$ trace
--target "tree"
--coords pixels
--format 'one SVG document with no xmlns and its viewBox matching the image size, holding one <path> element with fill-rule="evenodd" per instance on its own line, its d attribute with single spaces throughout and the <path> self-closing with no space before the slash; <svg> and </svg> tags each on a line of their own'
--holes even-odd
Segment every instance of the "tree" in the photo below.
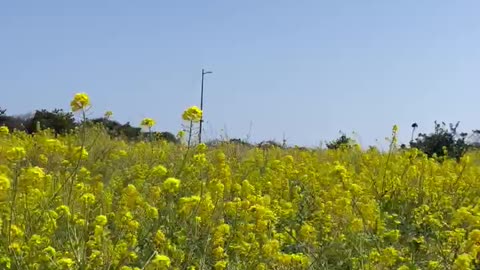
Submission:
<svg viewBox="0 0 480 270">
<path fill-rule="evenodd" d="M 344 134 L 343 133 L 340 137 L 335 140 L 332 141 L 327 143 L 326 145 L 328 149 L 334 149 L 347 148 L 351 148 L 355 141 Z"/>
<path fill-rule="evenodd" d="M 478 130 L 473 130 L 471 136 L 470 136 L 468 141 L 469 145 L 473 148 L 480 148 L 480 130 L 476 129 Z"/>
<path fill-rule="evenodd" d="M 163 132 L 156 132 L 154 135 L 155 138 L 159 140 L 164 140 L 168 142 L 175 143 L 175 144 L 179 142 L 178 141 L 175 135 L 169 132 L 165 132 L 167 131 Z"/>
<path fill-rule="evenodd" d="M 104 118 L 95 118 L 97 119 L 92 119 L 91 122 L 97 124 L 102 124 L 107 131 L 110 136 L 115 137 L 120 137 L 122 136 L 129 140 L 136 140 L 140 138 L 141 132 L 141 128 L 133 127 L 132 127 L 128 121 L 126 124 L 122 124 L 116 121 L 110 119 Z"/>
<path fill-rule="evenodd" d="M 245 140 L 243 140 L 239 138 L 233 138 L 229 140 L 229 143 L 234 144 L 240 145 L 247 146 L 251 147 L 253 145 L 249 143 Z M 284 145 L 281 146 L 284 147 Z"/>
<path fill-rule="evenodd" d="M 69 112 L 65 112 L 61 109 L 55 109 L 52 111 L 48 111 L 44 109 L 42 110 L 37 110 L 31 120 L 26 127 L 26 131 L 31 134 L 38 131 L 37 128 L 46 129 L 52 129 L 55 133 L 55 135 L 64 134 L 74 129 L 76 125 L 73 113 Z"/>
<path fill-rule="evenodd" d="M 22 115 L 16 116 L 10 116 L 6 114 L 7 109 L 1 109 L 0 107 L 0 126 L 5 126 L 9 128 L 11 130 L 16 130 L 25 131 L 27 126 L 31 125 L 31 120 L 32 116 L 29 114 Z"/>
<path fill-rule="evenodd" d="M 415 141 L 410 141 L 410 147 L 419 149 L 430 157 L 436 156 L 441 157 L 446 155 L 457 160 L 458 160 L 465 154 L 469 147 L 466 141 L 468 134 L 466 133 L 459 133 L 457 132 L 460 122 L 453 124 L 449 124 L 449 128 L 443 121 L 441 125 L 435 121 L 434 132 L 429 134 L 419 133 Z M 415 128 L 412 124 L 412 128 Z"/>
</svg>

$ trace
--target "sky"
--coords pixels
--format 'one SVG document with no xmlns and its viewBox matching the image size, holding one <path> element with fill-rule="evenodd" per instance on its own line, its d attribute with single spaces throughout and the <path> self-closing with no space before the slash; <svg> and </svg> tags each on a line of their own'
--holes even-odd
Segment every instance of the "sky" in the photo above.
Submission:
<svg viewBox="0 0 480 270">
<path fill-rule="evenodd" d="M 0 107 L 7 109 L 9 114 L 23 114 L 39 109 L 69 108 L 69 102 L 76 92 L 88 92 L 92 102 L 91 117 L 100 116 L 107 110 L 113 111 L 115 120 L 136 125 L 145 117 L 154 118 L 157 123 L 155 130 L 176 133 L 182 128 L 181 114 L 186 107 L 200 104 L 201 68 L 214 72 L 205 76 L 205 135 L 208 140 L 223 137 L 249 139 L 254 142 L 271 139 L 281 141 L 284 137 L 290 145 L 317 146 L 340 136 L 340 131 L 353 137 L 363 145 L 383 145 L 395 123 L 400 127 L 400 142 L 409 142 L 412 122 L 418 123 L 420 132 L 432 132 L 434 121 L 461 122 L 460 129 L 467 132 L 480 128 L 478 105 L 480 94 L 480 2 L 473 0 L 448 1 L 430 0 L 379 1 L 267 0 L 140 1 L 122 0 L 43 1 L 0 0 Z"/>
</svg>

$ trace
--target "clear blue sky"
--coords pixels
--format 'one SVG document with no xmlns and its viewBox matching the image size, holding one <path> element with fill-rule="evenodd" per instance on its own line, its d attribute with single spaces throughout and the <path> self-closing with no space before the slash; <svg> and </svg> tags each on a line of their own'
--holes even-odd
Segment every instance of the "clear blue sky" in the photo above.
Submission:
<svg viewBox="0 0 480 270">
<path fill-rule="evenodd" d="M 295 1 L 253 0 L 231 1 L 133 1 L 129 0 L 35 1 L 0 1 L 0 106 L 8 109 L 10 114 L 21 114 L 37 109 L 68 108 L 69 101 L 75 92 L 86 92 L 91 96 L 94 115 L 99 116 L 111 109 L 116 120 L 138 124 L 143 117 L 151 117 L 157 120 L 157 130 L 176 132 L 181 128 L 181 112 L 189 105 L 199 105 L 200 75 L 202 67 L 214 71 L 206 79 L 205 129 L 208 137 L 220 137 L 225 126 L 230 137 L 245 137 L 251 128 L 251 139 L 256 142 L 265 139 L 281 140 L 284 132 L 289 143 L 312 146 L 337 137 L 339 130 L 349 133 L 355 131 L 363 145 L 372 145 L 388 136 L 393 124 L 399 124 L 402 141 L 409 141 L 411 122 L 418 122 L 421 132 L 432 131 L 434 120 L 449 122 L 462 121 L 461 130 L 468 131 L 480 127 L 478 106 L 480 91 L 480 1 L 441 1 L 437 0 L 375 1 Z"/>
</svg>

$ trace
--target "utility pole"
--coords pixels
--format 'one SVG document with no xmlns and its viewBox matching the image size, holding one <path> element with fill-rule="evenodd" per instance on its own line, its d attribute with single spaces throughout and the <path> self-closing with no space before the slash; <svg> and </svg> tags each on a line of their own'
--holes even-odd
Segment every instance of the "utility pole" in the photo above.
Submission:
<svg viewBox="0 0 480 270">
<path fill-rule="evenodd" d="M 204 75 L 213 73 L 210 71 L 204 71 L 204 69 L 202 69 L 201 89 L 201 101 L 200 108 L 202 111 L 203 113 L 203 105 L 204 87 Z M 199 133 L 199 143 L 203 142 L 202 141 L 202 134 L 203 118 L 203 114 L 202 112 L 202 116 L 200 120 Z"/>
</svg>

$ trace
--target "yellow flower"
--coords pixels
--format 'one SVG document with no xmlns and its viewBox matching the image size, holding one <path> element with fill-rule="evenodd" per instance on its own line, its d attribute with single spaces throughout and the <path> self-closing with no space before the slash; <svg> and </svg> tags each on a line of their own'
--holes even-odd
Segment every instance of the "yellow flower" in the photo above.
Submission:
<svg viewBox="0 0 480 270">
<path fill-rule="evenodd" d="M 469 235 L 469 237 L 472 241 L 476 243 L 480 243 L 480 230 L 476 229 L 472 231 L 471 231 Z"/>
<path fill-rule="evenodd" d="M 393 230 L 389 232 L 384 235 L 384 239 L 385 239 L 391 242 L 397 242 L 401 235 L 399 230 Z"/>
<path fill-rule="evenodd" d="M 278 240 L 271 240 L 263 245 L 262 250 L 265 256 L 274 258 L 277 254 L 279 250 L 280 246 L 280 244 Z"/>
<path fill-rule="evenodd" d="M 212 250 L 214 251 L 212 252 L 215 259 L 221 259 L 225 256 L 224 251 L 225 250 L 221 247 L 218 247 Z"/>
<path fill-rule="evenodd" d="M 7 151 L 7 158 L 11 161 L 19 161 L 25 158 L 26 154 L 26 152 L 25 148 L 21 147 L 13 147 Z"/>
<path fill-rule="evenodd" d="M 165 176 L 167 173 L 167 169 L 162 165 L 158 165 L 154 167 L 153 167 L 151 172 L 153 176 L 160 177 Z"/>
<path fill-rule="evenodd" d="M 158 246 L 162 245 L 162 244 L 166 243 L 167 240 L 165 235 L 164 234 L 161 230 L 158 230 L 155 235 L 154 238 L 154 243 Z"/>
<path fill-rule="evenodd" d="M 44 254 L 45 253 L 51 257 L 55 256 L 56 252 L 56 251 L 53 247 L 49 246 L 43 249 Z"/>
<path fill-rule="evenodd" d="M 129 254 L 129 258 L 134 261 L 138 259 L 138 255 L 134 252 L 130 252 Z"/>
<path fill-rule="evenodd" d="M 171 193 L 175 193 L 179 188 L 180 187 L 180 183 L 181 181 L 175 178 L 171 177 L 169 178 L 168 178 L 163 182 L 163 186 L 164 190 L 165 190 Z"/>
<path fill-rule="evenodd" d="M 42 181 L 45 177 L 46 176 L 44 170 L 41 168 L 37 166 L 33 167 L 30 167 L 26 169 L 22 175 L 22 177 L 30 182 L 35 182 Z"/>
<path fill-rule="evenodd" d="M 185 131 L 182 130 L 177 133 L 177 138 L 180 139 L 184 138 L 185 136 Z"/>
<path fill-rule="evenodd" d="M 140 223 L 138 221 L 134 220 L 130 220 L 129 222 L 128 220 L 127 226 L 130 231 L 137 231 L 140 226 Z"/>
<path fill-rule="evenodd" d="M 158 219 L 159 215 L 158 213 L 158 209 L 157 208 L 152 206 L 148 206 L 146 210 L 147 217 L 151 218 L 152 219 Z"/>
<path fill-rule="evenodd" d="M 158 268 L 161 269 L 166 269 L 171 266 L 171 261 L 169 257 L 164 255 L 156 255 L 152 261 L 151 262 L 153 266 Z"/>
<path fill-rule="evenodd" d="M 471 269 L 471 266 L 473 259 L 470 254 L 462 254 L 457 257 L 458 258 L 454 261 L 454 265 L 453 269 L 458 270 L 466 270 Z"/>
<path fill-rule="evenodd" d="M 183 120 L 187 121 L 198 122 L 202 119 L 202 117 L 203 113 L 201 109 L 200 110 L 197 106 L 193 106 L 184 111 L 184 112 L 182 116 Z"/>
<path fill-rule="evenodd" d="M 21 245 L 17 242 L 13 242 L 13 243 L 9 245 L 9 250 L 10 248 L 13 252 L 17 253 L 20 253 L 21 251 Z"/>
<path fill-rule="evenodd" d="M 437 261 L 429 261 L 428 266 L 428 268 L 426 269 L 431 270 L 435 270 L 440 269 L 440 263 Z"/>
<path fill-rule="evenodd" d="M 62 205 L 58 207 L 57 207 L 55 211 L 60 215 L 65 215 L 66 217 L 70 217 L 71 215 L 70 208 L 66 205 Z"/>
<path fill-rule="evenodd" d="M 89 97 L 86 93 L 77 93 L 74 97 L 70 104 L 73 112 L 77 112 L 78 111 L 88 109 L 86 108 L 90 106 L 90 102 Z"/>
<path fill-rule="evenodd" d="M 222 270 L 226 268 L 227 266 L 227 262 L 223 260 L 218 262 L 214 265 L 214 269 L 217 270 Z"/>
<path fill-rule="evenodd" d="M 388 266 L 392 266 L 395 264 L 399 257 L 398 252 L 396 249 L 392 247 L 389 247 L 383 250 L 380 258 L 380 262 Z"/>
<path fill-rule="evenodd" d="M 20 177 L 19 183 L 19 187 L 24 188 L 32 186 L 37 187 L 42 184 L 46 177 L 45 173 L 42 168 L 35 166 L 36 167 L 31 167 L 23 169 L 21 174 Z"/>
<path fill-rule="evenodd" d="M 299 232 L 300 239 L 306 243 L 308 243 L 312 244 L 315 242 L 316 238 L 316 233 L 317 233 L 315 228 L 309 224 L 303 224 Z"/>
<path fill-rule="evenodd" d="M 72 269 L 73 265 L 74 265 L 74 261 L 70 258 L 60 258 L 57 262 L 58 265 L 63 269 Z"/>
<path fill-rule="evenodd" d="M 8 191 L 9 191 L 11 186 L 11 182 L 9 178 L 6 176 L 2 174 L 0 174 L 0 201 L 5 199 L 8 195 Z"/>
<path fill-rule="evenodd" d="M 351 227 L 353 232 L 359 232 L 363 230 L 363 223 L 362 219 L 358 218 L 355 218 L 351 223 Z"/>
<path fill-rule="evenodd" d="M 392 132 L 395 134 L 397 134 L 399 129 L 398 125 L 394 125 L 392 129 Z"/>
<path fill-rule="evenodd" d="M 48 162 L 48 157 L 46 155 L 42 154 L 41 154 L 37 157 L 39 158 L 39 162 L 43 165 L 46 165 Z"/>
<path fill-rule="evenodd" d="M 75 160 L 84 160 L 88 158 L 88 152 L 84 147 L 80 146 L 74 148 L 74 156 Z"/>
<path fill-rule="evenodd" d="M 106 216 L 104 215 L 98 215 L 95 220 L 97 224 L 101 226 L 105 226 L 107 224 L 108 220 Z"/>
<path fill-rule="evenodd" d="M 112 111 L 107 111 L 106 113 L 105 111 L 104 117 L 108 119 L 112 117 L 113 113 Z"/>
<path fill-rule="evenodd" d="M 267 268 L 267 267 L 265 263 L 261 263 L 256 266 L 256 270 L 266 270 Z"/>
<path fill-rule="evenodd" d="M 225 237 L 228 237 L 230 234 L 230 226 L 227 224 L 222 224 L 218 226 L 217 226 L 213 236 L 212 242 L 214 246 L 220 246 L 224 245 L 225 241 Z"/>
<path fill-rule="evenodd" d="M 197 151 L 200 153 L 204 153 L 207 149 L 207 148 L 206 144 L 202 143 L 200 143 L 197 147 Z"/>
<path fill-rule="evenodd" d="M 81 201 L 84 203 L 88 205 L 93 205 L 95 202 L 95 196 L 91 193 L 85 193 L 83 196 L 82 194 Z"/>
<path fill-rule="evenodd" d="M 81 219 L 76 219 L 75 222 L 75 224 L 79 226 L 80 227 L 84 227 L 86 223 L 85 219 L 83 219 L 79 218 Z"/>
<path fill-rule="evenodd" d="M 151 128 L 155 125 L 155 121 L 151 118 L 144 118 L 141 122 L 141 126 L 145 126 L 149 128 Z"/>
<path fill-rule="evenodd" d="M 8 135 L 9 133 L 9 128 L 5 126 L 0 126 L 0 135 Z"/>
</svg>

